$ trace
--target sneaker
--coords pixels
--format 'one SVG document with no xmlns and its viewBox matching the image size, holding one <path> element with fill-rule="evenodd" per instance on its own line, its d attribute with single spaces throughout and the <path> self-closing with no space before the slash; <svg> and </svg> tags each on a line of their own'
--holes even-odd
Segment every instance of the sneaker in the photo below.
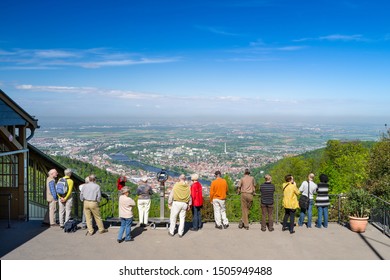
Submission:
<svg viewBox="0 0 390 280">
<path fill-rule="evenodd" d="M 91 236 L 95 234 L 93 233 L 91 233 L 87 231 L 85 235 L 87 236 Z"/>
<path fill-rule="evenodd" d="M 188 230 L 193 231 L 198 231 L 198 229 L 196 228 L 191 228 Z"/>
<path fill-rule="evenodd" d="M 183 236 L 184 235 L 178 234 L 179 238 L 182 238 Z"/>
<path fill-rule="evenodd" d="M 274 228 L 269 228 L 270 233 L 271 232 L 274 231 Z"/>
<path fill-rule="evenodd" d="M 240 229 L 242 229 L 244 226 L 243 222 L 241 221 L 240 220 L 238 227 Z"/>
<path fill-rule="evenodd" d="M 168 235 L 172 237 L 175 235 L 173 234 L 168 231 Z"/>
<path fill-rule="evenodd" d="M 130 238 L 129 240 L 123 240 L 126 242 L 130 242 L 134 241 L 134 238 Z"/>
<path fill-rule="evenodd" d="M 106 229 L 101 230 L 103 231 L 99 231 L 100 234 L 107 233 L 109 231 Z"/>
<path fill-rule="evenodd" d="M 246 230 L 249 230 L 249 226 L 244 226 L 245 231 Z"/>
<path fill-rule="evenodd" d="M 215 228 L 222 230 L 223 229 L 222 225 L 217 226 L 219 225 L 215 225 Z"/>
<path fill-rule="evenodd" d="M 266 230 L 266 228 L 261 228 L 261 231 L 265 232 Z"/>
<path fill-rule="evenodd" d="M 295 233 L 294 229 L 293 231 L 290 231 L 290 234 L 294 234 Z"/>
<path fill-rule="evenodd" d="M 289 228 L 287 227 L 283 227 L 282 230 L 283 231 L 289 230 Z"/>
<path fill-rule="evenodd" d="M 225 225 L 224 223 L 223 228 L 226 229 L 229 227 L 229 224 L 227 224 Z M 249 228 L 249 227 L 248 226 L 248 228 Z"/>
<path fill-rule="evenodd" d="M 64 229 L 64 226 L 62 225 L 61 224 L 60 229 Z"/>
<path fill-rule="evenodd" d="M 122 243 L 124 240 L 125 239 L 123 239 L 117 240 L 118 243 Z"/>
</svg>

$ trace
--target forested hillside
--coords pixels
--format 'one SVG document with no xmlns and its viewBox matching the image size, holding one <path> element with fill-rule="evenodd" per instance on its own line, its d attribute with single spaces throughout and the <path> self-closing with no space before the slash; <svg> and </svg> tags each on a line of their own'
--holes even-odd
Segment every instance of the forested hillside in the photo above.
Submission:
<svg viewBox="0 0 390 280">
<path fill-rule="evenodd" d="M 267 173 L 273 177 L 273 182 L 277 187 L 277 191 L 281 193 L 281 187 L 284 181 L 284 176 L 288 174 L 292 174 L 299 187 L 302 181 L 306 180 L 309 173 L 312 172 L 316 174 L 316 182 L 321 173 L 327 174 L 329 178 L 330 193 L 334 194 L 347 193 L 352 188 L 358 187 L 367 189 L 372 193 L 387 200 L 390 200 L 390 140 L 389 133 L 383 135 L 379 142 L 369 142 L 351 141 L 345 142 L 337 140 L 329 140 L 325 148 L 306 153 L 298 156 L 285 158 L 266 167 L 252 170 L 259 184 L 265 180 L 261 177 Z M 261 169 L 265 173 L 260 173 Z"/>
</svg>

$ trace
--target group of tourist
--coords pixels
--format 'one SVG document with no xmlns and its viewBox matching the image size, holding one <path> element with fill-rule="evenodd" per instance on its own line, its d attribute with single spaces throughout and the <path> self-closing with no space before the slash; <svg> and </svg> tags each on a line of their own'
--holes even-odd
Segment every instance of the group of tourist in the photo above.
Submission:
<svg viewBox="0 0 390 280">
<path fill-rule="evenodd" d="M 330 204 L 328 192 L 328 177 L 324 174 L 320 174 L 320 183 L 317 185 L 314 181 L 315 174 L 310 173 L 307 180 L 301 183 L 299 190 L 292 175 L 286 175 L 283 187 L 283 206 L 285 210 L 282 229 L 284 231 L 289 230 L 290 234 L 295 233 L 295 215 L 298 208 L 300 208 L 300 213 L 298 224 L 300 227 L 304 225 L 305 216 L 307 215 L 307 228 L 312 228 L 312 217 L 313 205 L 315 204 L 318 210 L 317 228 L 328 228 L 328 208 Z M 180 175 L 180 181 L 174 185 L 173 189 L 169 197 L 168 202 L 171 211 L 169 235 L 173 237 L 178 214 L 180 216 L 178 233 L 179 237 L 183 237 L 185 216 L 187 210 L 192 209 L 193 221 L 191 231 L 196 231 L 202 228 L 201 215 L 201 209 L 203 200 L 202 193 L 202 188 L 198 180 L 199 176 L 195 174 L 191 176 L 192 183 L 190 187 L 185 181 L 185 175 Z M 226 213 L 226 199 L 228 188 L 226 180 L 222 178 L 220 171 L 215 171 L 215 178 L 212 182 L 210 188 L 210 202 L 213 206 L 215 223 L 215 228 L 222 230 L 229 228 L 229 222 Z M 256 185 L 254 177 L 251 176 L 249 169 L 245 169 L 244 175 L 240 180 L 237 188 L 237 192 L 241 197 L 241 210 L 242 214 L 241 219 L 238 225 L 239 228 L 249 230 L 249 213 L 252 206 Z M 272 183 L 272 177 L 268 174 L 264 176 L 265 182 L 260 185 L 260 201 L 262 214 L 261 227 L 261 231 L 274 231 L 273 211 L 274 207 L 274 197 L 275 187 Z M 307 206 L 299 205 L 298 196 L 302 196 L 307 197 Z M 315 201 L 314 194 L 317 194 Z"/>
<path fill-rule="evenodd" d="M 307 214 L 307 227 L 312 228 L 312 212 L 314 203 L 318 209 L 318 218 L 315 226 L 319 228 L 328 226 L 328 208 L 329 204 L 328 185 L 328 176 L 320 174 L 320 182 L 318 186 L 314 181 L 314 174 L 310 173 L 307 180 L 301 183 L 299 190 L 292 175 L 285 175 L 285 182 L 282 187 L 283 191 L 283 206 L 285 210 L 282 229 L 284 231 L 288 230 L 293 235 L 294 231 L 296 209 L 301 208 L 297 226 L 303 226 L 305 217 Z M 174 185 L 168 197 L 168 206 L 170 210 L 170 224 L 168 234 L 174 237 L 176 228 L 177 217 L 179 216 L 178 236 L 183 237 L 184 233 L 185 219 L 187 211 L 191 210 L 193 216 L 191 231 L 199 231 L 202 227 L 202 220 L 201 211 L 203 203 L 202 187 L 200 183 L 198 174 L 191 175 L 191 184 L 187 184 L 186 177 L 183 173 Z M 58 202 L 59 214 L 59 226 L 63 229 L 65 224 L 70 218 L 73 201 L 72 194 L 74 182 L 71 178 L 72 172 L 69 168 L 64 171 L 67 190 L 63 195 L 56 190 L 56 179 L 58 172 L 53 169 L 48 172 L 46 197 L 49 204 L 49 211 L 45 219 L 52 226 L 57 226 L 55 219 L 55 214 Z M 82 225 L 87 231 L 86 235 L 94 235 L 92 220 L 95 220 L 99 234 L 109 231 L 104 228 L 100 213 L 99 204 L 102 197 L 100 187 L 96 182 L 96 175 L 89 175 L 85 180 L 85 184 L 80 185 L 80 198 L 83 203 L 83 212 Z M 213 207 L 215 223 L 215 228 L 220 230 L 229 228 L 229 223 L 226 213 L 226 199 L 228 191 L 228 183 L 222 176 L 221 171 L 215 171 L 215 179 L 211 182 L 210 191 L 210 202 Z M 134 240 L 131 235 L 131 226 L 133 222 L 133 215 L 132 208 L 136 206 L 135 202 L 129 195 L 129 187 L 125 185 L 126 177 L 122 175 L 118 180 L 117 185 L 119 193 L 119 216 L 121 224 L 117 239 L 118 243 Z M 238 225 L 240 229 L 249 230 L 249 215 L 253 202 L 256 186 L 255 179 L 250 174 L 249 169 L 245 169 L 244 174 L 237 187 L 237 192 L 241 197 L 241 209 L 242 215 Z M 272 177 L 268 174 L 264 176 L 265 182 L 260 185 L 260 202 L 262 215 L 261 226 L 261 231 L 274 231 L 274 223 L 273 219 L 275 186 L 272 182 Z M 137 189 L 139 221 L 140 227 L 147 227 L 149 211 L 151 204 L 152 189 L 148 182 L 147 176 L 141 178 L 140 184 Z M 298 196 L 304 196 L 308 198 L 307 207 L 299 204 Z M 314 201 L 314 194 L 318 195 Z"/>
<path fill-rule="evenodd" d="M 63 229 L 65 225 L 71 218 L 71 214 L 73 203 L 73 198 L 72 194 L 74 186 L 74 182 L 71 178 L 72 174 L 72 170 L 66 168 L 64 172 L 65 176 L 56 181 L 58 174 L 57 169 L 53 169 L 48 172 L 48 177 L 46 183 L 46 196 L 49 206 L 49 210 L 47 216 L 44 220 L 45 223 L 48 219 L 48 224 L 52 227 L 58 226 L 56 222 L 55 215 L 58 202 L 59 216 L 59 227 Z M 100 233 L 105 233 L 109 231 L 104 228 L 100 213 L 99 203 L 102 197 L 100 187 L 96 182 L 96 176 L 92 174 L 85 179 L 85 183 L 79 186 L 80 194 L 80 200 L 83 201 L 83 215 L 82 222 L 83 228 L 87 229 L 86 235 L 92 235 L 95 233 L 92 222 L 92 218 L 94 219 Z M 59 182 L 61 182 L 61 190 L 60 192 Z"/>
</svg>

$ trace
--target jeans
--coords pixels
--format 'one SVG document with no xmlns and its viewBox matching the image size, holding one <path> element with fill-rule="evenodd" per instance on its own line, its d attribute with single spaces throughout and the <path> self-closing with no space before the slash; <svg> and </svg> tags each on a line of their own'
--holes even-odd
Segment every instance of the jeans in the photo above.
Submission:
<svg viewBox="0 0 390 280">
<path fill-rule="evenodd" d="M 131 227 L 133 219 L 134 218 L 120 218 L 121 222 L 121 225 L 118 234 L 118 240 L 122 240 L 123 234 L 125 231 L 125 241 L 131 240 Z"/>
<path fill-rule="evenodd" d="M 201 210 L 202 206 L 193 206 L 192 209 L 193 221 L 192 219 L 194 229 L 198 229 L 202 227 Z"/>
<path fill-rule="evenodd" d="M 310 228 L 311 228 L 312 218 L 312 210 L 314 202 L 313 199 L 310 199 L 309 206 L 309 208 L 304 210 L 301 209 L 300 215 L 298 223 L 299 226 L 302 226 L 304 222 L 304 219 L 307 211 L 308 218 L 307 227 Z"/>
<path fill-rule="evenodd" d="M 328 206 L 317 206 L 318 212 L 318 218 L 316 227 L 321 228 L 322 224 L 322 217 L 324 218 L 323 223 L 323 225 L 326 229 L 328 226 Z"/>
<path fill-rule="evenodd" d="M 295 213 L 296 209 L 291 209 L 285 208 L 285 213 L 283 221 L 283 228 L 287 228 L 287 222 L 288 218 L 290 218 L 289 229 L 290 232 L 293 232 L 294 230 L 294 225 Z"/>
</svg>

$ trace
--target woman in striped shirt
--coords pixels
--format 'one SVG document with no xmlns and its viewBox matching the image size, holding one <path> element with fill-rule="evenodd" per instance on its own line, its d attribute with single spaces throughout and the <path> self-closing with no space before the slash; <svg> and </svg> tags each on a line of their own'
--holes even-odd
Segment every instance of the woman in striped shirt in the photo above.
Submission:
<svg viewBox="0 0 390 280">
<path fill-rule="evenodd" d="M 321 228 L 322 224 L 324 228 L 328 228 L 328 209 L 329 205 L 330 205 L 328 192 L 329 192 L 328 178 L 326 174 L 321 174 L 320 177 L 320 182 L 318 185 L 317 191 L 316 204 L 318 211 L 318 219 L 316 225 L 317 228 Z M 322 217 L 323 219 L 323 224 L 322 221 Z"/>
</svg>

